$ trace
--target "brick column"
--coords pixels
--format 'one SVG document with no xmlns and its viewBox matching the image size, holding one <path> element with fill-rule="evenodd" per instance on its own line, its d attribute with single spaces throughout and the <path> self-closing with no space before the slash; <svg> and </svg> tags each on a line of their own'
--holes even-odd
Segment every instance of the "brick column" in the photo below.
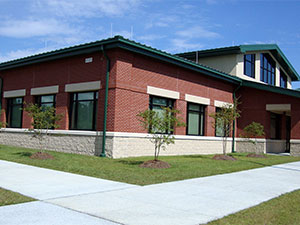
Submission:
<svg viewBox="0 0 300 225">
<path fill-rule="evenodd" d="M 210 105 L 206 107 L 205 114 L 205 128 L 204 135 L 207 136 L 215 136 L 215 130 L 212 126 L 212 124 L 214 121 L 214 119 L 208 115 L 215 113 L 215 107 Z"/>
</svg>

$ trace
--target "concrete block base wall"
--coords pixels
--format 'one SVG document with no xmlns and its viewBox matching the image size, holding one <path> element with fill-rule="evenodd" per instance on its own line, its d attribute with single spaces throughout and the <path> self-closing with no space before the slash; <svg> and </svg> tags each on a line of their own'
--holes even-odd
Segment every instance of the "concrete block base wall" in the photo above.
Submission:
<svg viewBox="0 0 300 225">
<path fill-rule="evenodd" d="M 290 143 L 291 155 L 296 156 L 300 156 L 300 140 L 291 140 Z"/>
<path fill-rule="evenodd" d="M 258 154 L 263 153 L 263 154 L 268 153 L 280 153 L 285 152 L 286 146 L 286 141 L 284 140 L 279 140 L 261 139 L 257 139 L 257 143 L 256 145 L 249 141 L 245 139 L 237 138 L 236 141 L 236 151 L 239 152 L 254 152 Z M 300 148 L 300 141 L 299 143 L 299 150 Z M 252 139 L 253 141 L 255 140 L 253 139 Z M 293 155 L 292 152 L 291 155 Z"/>
<path fill-rule="evenodd" d="M 92 155 L 100 155 L 102 143 L 102 132 L 82 131 L 51 130 L 43 143 L 44 149 L 52 150 L 62 152 Z M 150 142 L 150 138 L 149 134 L 131 133 L 107 132 L 106 147 L 106 156 L 113 158 L 118 158 L 140 156 L 152 156 L 154 153 L 154 144 Z M 204 154 L 222 154 L 223 150 L 223 145 L 222 138 L 214 137 L 206 137 L 186 136 L 176 135 L 175 144 L 168 145 L 165 151 L 162 150 L 160 155 L 181 155 Z M 24 147 L 38 149 L 40 148 L 39 141 L 35 138 L 33 138 L 33 134 L 25 129 L 13 129 L 5 128 L 0 133 L 0 144 Z M 231 143 L 232 139 L 228 137 L 227 152 L 231 152 Z"/>
</svg>

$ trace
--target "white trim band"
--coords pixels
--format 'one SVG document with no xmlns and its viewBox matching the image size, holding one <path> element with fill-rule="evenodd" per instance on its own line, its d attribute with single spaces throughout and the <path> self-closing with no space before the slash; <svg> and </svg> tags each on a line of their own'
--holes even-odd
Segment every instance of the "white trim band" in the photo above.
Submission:
<svg viewBox="0 0 300 225">
<path fill-rule="evenodd" d="M 185 100 L 189 102 L 196 103 L 204 105 L 210 105 L 210 99 L 198 96 L 193 95 L 185 94 Z"/>
<path fill-rule="evenodd" d="M 233 104 L 228 102 L 218 101 L 219 100 L 214 100 L 214 106 L 217 107 L 223 107 L 227 105 L 229 105 L 233 106 Z"/>
<path fill-rule="evenodd" d="M 159 96 L 173 99 L 179 99 L 180 93 L 178 92 L 165 89 L 153 87 L 151 86 L 147 86 L 147 93 L 151 95 Z"/>
<path fill-rule="evenodd" d="M 20 90 L 4 91 L 3 96 L 5 98 L 20 97 L 22 97 L 26 95 L 26 89 L 20 89 Z"/>
<path fill-rule="evenodd" d="M 57 85 L 53 86 L 40 87 L 36 88 L 31 88 L 31 95 L 41 95 L 50 94 L 54 94 L 58 93 L 59 89 L 59 86 Z"/>
<path fill-rule="evenodd" d="M 266 104 L 266 110 L 269 111 L 291 111 L 291 104 Z"/>
<path fill-rule="evenodd" d="M 65 92 L 75 92 L 86 91 L 90 91 L 99 90 L 101 86 L 101 81 L 95 81 L 91 82 L 84 82 L 80 83 L 66 84 L 65 87 Z"/>
</svg>

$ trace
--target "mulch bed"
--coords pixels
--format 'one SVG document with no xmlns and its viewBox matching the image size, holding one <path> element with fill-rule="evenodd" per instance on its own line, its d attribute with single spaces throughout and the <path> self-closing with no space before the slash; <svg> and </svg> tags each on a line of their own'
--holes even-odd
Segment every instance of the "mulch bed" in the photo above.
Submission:
<svg viewBox="0 0 300 225">
<path fill-rule="evenodd" d="M 37 152 L 33 154 L 29 157 L 32 159 L 46 160 L 47 159 L 53 160 L 54 158 L 53 156 L 47 153 L 43 152 Z"/>
<path fill-rule="evenodd" d="M 266 158 L 266 155 L 260 154 L 251 153 L 249 154 L 245 157 L 259 158 Z"/>
<path fill-rule="evenodd" d="M 157 160 L 148 160 L 150 161 L 146 161 L 139 166 L 139 167 L 146 168 L 153 168 L 162 169 L 169 168 L 171 167 L 169 163 L 163 161 Z"/>
<path fill-rule="evenodd" d="M 218 160 L 228 160 L 233 161 L 237 160 L 237 159 L 231 156 L 227 155 L 216 155 L 211 159 Z"/>
</svg>

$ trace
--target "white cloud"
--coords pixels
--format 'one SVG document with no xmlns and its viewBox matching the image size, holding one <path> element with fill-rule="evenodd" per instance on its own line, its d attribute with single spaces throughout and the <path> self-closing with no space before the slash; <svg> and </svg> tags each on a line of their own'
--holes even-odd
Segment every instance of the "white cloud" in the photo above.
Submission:
<svg viewBox="0 0 300 225">
<path fill-rule="evenodd" d="M 150 34 L 148 35 L 138 36 L 137 39 L 143 41 L 151 41 L 161 39 L 167 36 L 163 35 L 158 35 L 154 34 Z"/>
<path fill-rule="evenodd" d="M 195 26 L 185 29 L 186 30 L 177 31 L 176 34 L 182 37 L 191 39 L 192 38 L 216 38 L 221 36 L 217 33 L 212 31 L 210 31 L 201 26 Z"/>
<path fill-rule="evenodd" d="M 47 20 L 46 19 L 38 20 L 28 19 L 30 20 L 10 20 L 0 23 L 0 36 L 3 36 L 17 38 L 25 38 L 41 36 L 58 35 L 64 35 L 77 34 L 79 33 L 77 29 L 72 28 L 66 24 L 59 22 L 58 21 L 53 19 Z"/>
<path fill-rule="evenodd" d="M 8 61 L 25 57 L 34 55 L 45 52 L 50 51 L 55 49 L 49 48 L 42 48 L 40 49 L 29 49 L 19 50 L 11 51 L 2 56 L 0 53 L 0 62 L 4 62 Z"/>
<path fill-rule="evenodd" d="M 173 47 L 170 49 L 166 51 L 171 52 L 182 52 L 194 50 L 198 50 L 204 47 L 204 45 L 197 43 L 193 43 L 186 41 L 188 40 L 178 39 L 172 39 L 171 42 Z"/>
<path fill-rule="evenodd" d="M 39 1 L 36 1 L 32 8 L 33 12 L 38 12 L 42 11 L 51 12 L 52 15 L 62 16 L 81 17 L 96 17 L 113 16 L 117 16 L 124 15 L 128 11 L 133 9 L 139 5 L 139 0 L 43 0 Z"/>
</svg>

